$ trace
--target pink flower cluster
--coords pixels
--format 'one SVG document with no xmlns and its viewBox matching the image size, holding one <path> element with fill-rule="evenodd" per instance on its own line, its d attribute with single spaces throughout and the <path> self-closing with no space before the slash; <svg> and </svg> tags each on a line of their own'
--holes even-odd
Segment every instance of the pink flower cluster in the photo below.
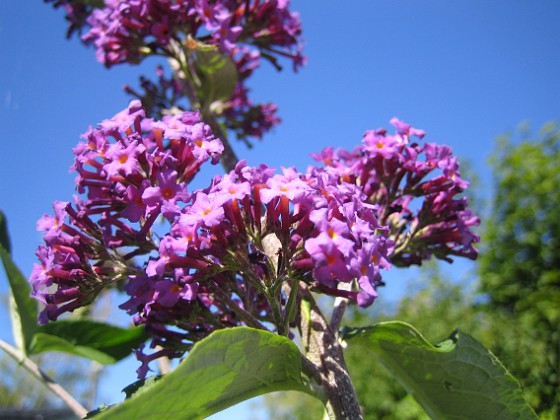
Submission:
<svg viewBox="0 0 560 420">
<path fill-rule="evenodd" d="M 469 228 L 479 222 L 466 207 L 466 199 L 459 196 L 467 184 L 460 178 L 457 164 L 448 147 L 426 143 L 422 145 L 412 141 L 413 136 L 423 137 L 424 133 L 394 119 L 397 133 L 392 136 L 381 130 L 367 132 L 362 145 L 352 152 L 327 148 L 317 157 L 326 167 L 310 167 L 305 174 L 286 167 L 280 175 L 268 166 L 250 167 L 241 161 L 231 173 L 215 177 L 207 188 L 191 191 L 186 188 L 205 160 L 216 162 L 223 147 L 194 112 L 156 120 L 146 119 L 140 103 L 134 100 L 126 110 L 88 131 L 74 151 L 77 190 L 86 198 L 75 198 L 75 204 L 55 202 L 55 216 L 43 216 L 37 226 L 44 231 L 45 245 L 38 248 L 38 263 L 30 278 L 34 296 L 45 304 L 40 321 L 54 320 L 61 314 L 91 303 L 102 289 L 122 282 L 129 299 L 120 306 L 152 334 L 152 347 L 161 346 L 162 350 L 148 354 L 138 351 L 136 356 L 143 362 L 138 375 L 145 376 L 149 362 L 162 355 L 179 358 L 194 343 L 216 329 L 240 325 L 279 327 L 279 317 L 288 298 L 282 285 L 294 286 L 301 282 L 314 291 L 347 298 L 361 306 L 369 306 L 377 296 L 377 287 L 382 285 L 380 270 L 420 263 L 431 256 L 448 260 L 451 255 L 476 257 L 472 244 L 479 239 Z M 161 215 L 170 223 L 161 233 L 154 223 Z"/>
<path fill-rule="evenodd" d="M 41 321 L 55 320 L 60 314 L 90 303 L 102 289 L 137 270 L 132 263 L 134 257 L 152 252 L 155 247 L 151 240 L 151 229 L 160 215 L 172 221 L 180 212 L 180 203 L 189 200 L 187 185 L 206 160 L 217 163 L 223 147 L 220 141 L 213 138 L 209 127 L 200 121 L 197 113 L 186 113 L 156 121 L 145 118 L 145 112 L 138 101 L 133 101 L 128 108 L 109 120 L 103 121 L 97 129 L 90 129 L 83 135 L 84 141 L 74 149 L 75 162 L 72 168 L 77 172 L 76 187 L 86 198 L 75 197 L 75 206 L 65 202 L 54 202 L 55 217 L 45 215 L 38 221 L 38 229 L 44 231 L 45 246 L 40 246 L 37 253 L 41 264 L 36 264 L 31 275 L 34 296 L 46 305 L 41 315 Z"/>
<path fill-rule="evenodd" d="M 448 146 L 431 143 L 418 144 L 413 137 L 423 139 L 424 133 L 395 118 L 390 121 L 398 132 L 389 135 L 384 128 L 366 132 L 361 145 L 352 152 L 327 148 L 320 153 L 313 155 L 315 159 L 324 163 L 328 172 L 347 182 L 359 185 L 369 203 L 376 204 L 376 214 L 380 223 L 389 227 L 388 238 L 394 242 L 394 250 L 390 258 L 392 264 L 401 267 L 418 264 L 432 256 L 451 262 L 451 255 L 475 259 L 478 253 L 473 246 L 480 238 L 470 228 L 479 224 L 479 220 L 468 207 L 467 198 L 462 195 L 468 183 L 460 177 L 458 162 Z"/>
<path fill-rule="evenodd" d="M 205 43 L 218 46 L 222 52 L 232 56 L 241 55 L 254 55 L 254 51 L 261 50 L 272 57 L 278 55 L 292 59 L 294 69 L 303 64 L 300 40 L 301 26 L 298 14 L 289 11 L 289 0 L 254 0 L 250 1 L 232 0 L 189 0 L 181 1 L 159 0 L 106 0 L 103 8 L 93 10 L 87 21 L 90 29 L 82 38 L 87 43 L 91 43 L 96 47 L 98 60 L 108 66 L 123 63 L 138 63 L 148 54 L 165 52 L 172 40 L 183 46 L 189 36 Z"/>
<path fill-rule="evenodd" d="M 84 42 L 95 46 L 97 59 L 107 67 L 123 63 L 138 63 L 150 55 L 162 56 L 182 62 L 196 43 L 216 46 L 221 53 L 231 58 L 238 70 L 238 82 L 232 97 L 221 105 L 221 115 L 227 128 L 235 132 L 236 136 L 248 144 L 251 137 L 261 139 L 262 135 L 280 122 L 275 104 L 255 104 L 249 97 L 246 81 L 263 58 L 271 62 L 276 68 L 281 69 L 280 58 L 289 59 L 295 71 L 306 62 L 302 54 L 301 25 L 298 14 L 289 10 L 289 0 L 185 0 L 181 1 L 159 0 L 105 0 L 103 7 L 98 8 L 66 0 L 45 0 L 54 2 L 55 7 L 64 7 L 70 24 L 69 33 L 76 31 L 87 32 L 81 37 Z M 129 87 L 125 89 L 140 100 L 152 115 L 176 107 L 185 108 L 180 102 L 186 95 L 176 73 L 166 79 L 158 68 L 158 80 L 153 82 L 141 77 L 140 84 L 144 92 L 139 93 Z"/>
<path fill-rule="evenodd" d="M 275 170 L 264 165 L 256 168 L 248 167 L 242 162 L 230 173 L 214 179 L 210 187 L 194 192 L 179 216 L 175 218 L 168 233 L 160 241 L 158 255 L 148 261 L 143 275 L 131 279 L 125 288 L 131 298 L 121 307 L 133 315 L 137 324 L 145 324 L 154 338 L 152 345 L 158 344 L 166 349 L 186 349 L 189 343 L 218 328 L 236 325 L 245 322 L 242 313 L 260 322 L 274 325 L 270 300 L 282 283 L 295 279 L 303 281 L 313 289 L 331 295 L 347 297 L 362 306 L 370 305 L 377 295 L 375 288 L 381 281 L 380 268 L 389 268 L 387 257 L 391 245 L 385 238 L 386 230 L 378 225 L 372 207 L 363 203 L 363 196 L 357 187 L 338 181 L 321 169 L 316 169 L 304 176 L 291 169 L 284 169 L 282 175 L 274 174 Z M 148 362 L 161 354 L 137 354 L 144 363 L 143 374 Z M 269 250 L 264 245 L 270 235 L 277 247 Z M 349 287 L 339 288 L 339 283 L 347 283 Z M 350 286 L 357 279 L 356 289 Z M 286 296 L 279 299 L 285 303 Z"/>
</svg>

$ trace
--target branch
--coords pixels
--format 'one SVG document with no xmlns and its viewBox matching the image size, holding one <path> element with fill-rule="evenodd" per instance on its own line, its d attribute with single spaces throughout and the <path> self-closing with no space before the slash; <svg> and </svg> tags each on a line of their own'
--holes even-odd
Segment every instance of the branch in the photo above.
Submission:
<svg viewBox="0 0 560 420">
<path fill-rule="evenodd" d="M 11 357 L 29 372 L 62 400 L 79 418 L 83 418 L 87 415 L 88 411 L 64 389 L 38 367 L 32 360 L 25 356 L 17 349 L 0 339 L 0 348 L 6 352 Z"/>
<path fill-rule="evenodd" d="M 333 307 L 333 311 L 330 323 L 330 328 L 336 335 L 339 329 L 348 303 L 348 299 L 341 297 L 336 297 L 334 303 Z M 351 290 L 352 286 L 352 283 L 340 283 L 339 288 L 345 290 Z"/>
<path fill-rule="evenodd" d="M 322 314 L 311 293 L 305 285 L 300 285 L 301 296 L 307 307 L 303 309 L 299 320 L 299 327 L 302 340 L 307 351 L 307 357 L 318 369 L 322 380 L 321 385 L 325 391 L 327 412 L 330 419 L 363 419 L 358 400 L 345 363 L 340 342 L 338 340 L 337 333 L 332 330 Z"/>
<path fill-rule="evenodd" d="M 170 360 L 169 357 L 163 356 L 157 359 L 159 370 L 160 375 L 164 375 L 170 372 L 171 370 Z M 156 352 L 163 350 L 163 347 L 157 345 L 155 349 Z"/>
</svg>

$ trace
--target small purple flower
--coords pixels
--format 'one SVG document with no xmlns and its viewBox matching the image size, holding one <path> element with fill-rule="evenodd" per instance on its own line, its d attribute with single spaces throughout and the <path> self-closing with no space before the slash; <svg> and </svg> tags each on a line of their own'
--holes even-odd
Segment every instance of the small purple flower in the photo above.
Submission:
<svg viewBox="0 0 560 420">
<path fill-rule="evenodd" d="M 194 226 L 202 226 L 211 227 L 219 225 L 224 216 L 224 210 L 222 206 L 222 200 L 215 196 L 210 196 L 200 192 L 198 192 L 194 201 L 188 212 L 182 215 L 182 222 Z"/>
<path fill-rule="evenodd" d="M 243 28 L 240 26 L 233 26 L 232 24 L 233 20 L 232 17 L 226 14 L 222 14 L 218 19 L 219 27 L 217 31 L 213 32 L 213 37 L 217 42 L 219 46 L 221 51 L 225 53 L 232 53 L 236 46 L 236 41 L 242 32 Z"/>
<path fill-rule="evenodd" d="M 138 100 L 132 100 L 129 105 L 128 108 L 116 114 L 113 118 L 102 121 L 99 125 L 100 127 L 108 132 L 117 132 L 122 133 L 127 131 L 139 119 L 145 117 L 145 112 L 140 101 Z"/>
<path fill-rule="evenodd" d="M 110 146 L 105 156 L 111 162 L 103 166 L 103 168 L 109 177 L 120 174 L 129 175 L 143 171 L 137 158 L 146 151 L 146 147 L 142 144 L 140 144 L 136 141 L 132 141 L 129 145 L 125 147 L 120 143 L 116 143 Z"/>
<path fill-rule="evenodd" d="M 176 305 L 179 299 L 183 299 L 190 302 L 196 298 L 198 287 L 198 283 L 181 285 L 176 283 L 164 280 L 156 282 L 155 289 L 154 300 L 159 304 L 165 307 L 171 308 Z"/>
<path fill-rule="evenodd" d="M 56 215 L 53 217 L 49 215 L 44 215 L 37 221 L 36 227 L 38 231 L 45 231 L 45 239 L 48 240 L 54 236 L 58 236 L 60 232 L 64 225 L 67 215 L 66 208 L 69 203 L 67 202 L 55 201 L 53 204 L 53 208 Z"/>
<path fill-rule="evenodd" d="M 220 21 L 229 16 L 227 9 L 223 5 L 218 2 L 214 5 L 210 5 L 207 0 L 195 0 L 194 6 L 205 26 L 209 31 L 214 31 L 220 28 Z"/>
<path fill-rule="evenodd" d="M 141 218 L 145 216 L 146 212 L 146 205 L 142 199 L 142 195 L 147 187 L 148 188 L 150 184 L 148 180 L 144 180 L 138 189 L 135 185 L 129 185 L 126 189 L 125 196 L 127 205 L 121 213 L 121 216 L 129 220 L 130 222 L 135 223 L 141 220 Z"/>
<path fill-rule="evenodd" d="M 150 260 L 147 265 L 146 270 L 146 274 L 151 277 L 159 277 L 163 276 L 172 258 L 175 254 L 175 251 L 173 242 L 169 236 L 165 236 L 160 242 L 159 251 L 159 258 L 154 260 Z"/>
<path fill-rule="evenodd" d="M 374 131 L 367 131 L 364 135 L 363 141 L 366 146 L 364 149 L 373 157 L 378 156 L 378 155 L 385 159 L 390 159 L 394 157 L 401 159 L 401 151 L 404 144 L 401 138 L 393 136 L 380 135 Z"/>
<path fill-rule="evenodd" d="M 142 201 L 146 204 L 148 213 L 151 213 L 160 209 L 165 210 L 163 214 L 166 218 L 171 219 L 179 213 L 177 201 L 187 201 L 189 196 L 183 184 L 177 182 L 178 175 L 176 171 L 170 169 L 161 171 L 156 174 L 157 184 L 156 186 L 146 188 L 142 195 Z"/>
<path fill-rule="evenodd" d="M 399 134 L 406 136 L 406 137 L 415 136 L 421 139 L 425 136 L 425 131 L 417 129 L 395 117 L 390 120 L 391 124 L 398 130 Z"/>
<path fill-rule="evenodd" d="M 193 148 L 192 152 L 195 158 L 200 161 L 205 161 L 212 157 L 212 163 L 216 163 L 224 149 L 222 142 L 220 140 L 212 138 L 212 134 L 209 126 L 203 123 L 199 123 L 192 126 L 190 130 L 189 137 Z"/>
<path fill-rule="evenodd" d="M 341 251 L 334 241 L 327 235 L 327 234 L 323 233 L 315 238 L 308 239 L 305 243 L 305 249 L 314 261 L 313 277 L 316 281 L 328 284 L 338 281 L 347 282 L 354 278 L 347 268 L 345 258 Z"/>
<path fill-rule="evenodd" d="M 297 201 L 307 192 L 309 192 L 309 185 L 302 181 L 299 177 L 294 176 L 294 170 L 285 170 L 285 176 L 275 176 L 270 178 L 267 182 L 267 187 L 260 190 L 261 199 L 264 204 L 269 203 L 274 198 L 281 197 L 285 197 L 291 201 Z"/>
<path fill-rule="evenodd" d="M 162 131 L 165 138 L 173 139 L 177 140 L 187 138 L 189 131 L 190 125 L 184 122 L 181 115 L 165 115 L 161 121 L 155 122 L 151 124 L 151 129 L 158 129 Z"/>
<path fill-rule="evenodd" d="M 161 45 L 167 45 L 171 39 L 172 33 L 172 28 L 169 21 L 170 21 L 169 16 L 163 16 L 161 21 L 154 23 L 151 27 L 151 34 L 156 38 L 156 42 Z"/>
</svg>

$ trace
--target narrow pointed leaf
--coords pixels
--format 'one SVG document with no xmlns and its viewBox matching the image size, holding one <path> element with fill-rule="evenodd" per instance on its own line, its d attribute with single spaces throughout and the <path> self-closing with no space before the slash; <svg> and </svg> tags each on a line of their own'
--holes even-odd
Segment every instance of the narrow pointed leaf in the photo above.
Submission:
<svg viewBox="0 0 560 420">
<path fill-rule="evenodd" d="M 99 322 L 84 320 L 60 320 L 39 327 L 31 343 L 29 353 L 34 354 L 49 351 L 57 351 L 69 353 L 97 361 L 102 364 L 112 364 L 130 355 L 132 350 L 148 339 L 143 327 L 138 327 L 127 329 Z"/>
<path fill-rule="evenodd" d="M 7 221 L 4 213 L 0 210 L 0 244 L 10 255 L 11 253 L 11 243 L 7 227 Z"/>
<path fill-rule="evenodd" d="M 537 417 L 524 398 L 519 384 L 492 353 L 470 336 L 457 330 L 446 340 L 435 346 L 431 344 L 411 325 L 397 321 L 378 323 L 370 327 L 351 330 L 344 333 L 349 346 L 358 346 L 378 357 L 400 382 L 416 399 L 431 417 L 437 419 L 533 419 Z M 364 369 L 367 364 L 364 358 Z"/>
<path fill-rule="evenodd" d="M 217 331 L 195 345 L 189 355 L 174 371 L 160 379 L 147 390 L 106 411 L 98 416 L 99 420 L 131 418 L 154 419 L 168 418 L 179 419 L 201 419 L 247 399 L 273 391 L 292 390 L 308 392 L 301 379 L 301 356 L 297 347 L 290 339 L 265 331 L 243 327 Z"/>
<path fill-rule="evenodd" d="M 19 350 L 25 354 L 32 337 L 37 327 L 37 302 L 30 295 L 31 289 L 26 279 L 13 261 L 9 251 L 10 243 L 5 216 L 0 211 L 0 256 L 10 287 L 11 294 L 10 301 L 10 313 L 14 340 Z"/>
</svg>

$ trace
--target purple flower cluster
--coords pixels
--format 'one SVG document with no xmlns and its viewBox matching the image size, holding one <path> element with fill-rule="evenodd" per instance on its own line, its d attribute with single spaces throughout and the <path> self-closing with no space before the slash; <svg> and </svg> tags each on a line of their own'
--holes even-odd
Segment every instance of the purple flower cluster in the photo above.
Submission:
<svg viewBox="0 0 560 420">
<path fill-rule="evenodd" d="M 222 52 L 232 56 L 241 55 L 254 55 L 259 49 L 272 57 L 280 55 L 291 59 L 295 69 L 303 64 L 300 40 L 301 26 L 298 14 L 289 11 L 289 1 L 267 0 L 242 1 L 238 0 L 190 0 L 180 1 L 158 0 L 105 0 L 105 7 L 98 9 L 94 9 L 87 21 L 90 29 L 83 37 L 84 42 L 93 44 L 96 48 L 98 60 L 108 66 L 123 63 L 137 63 L 151 53 L 165 53 L 172 40 L 183 46 L 190 37 L 211 45 L 217 45 Z M 247 45 L 253 46 L 250 50 Z"/>
<path fill-rule="evenodd" d="M 87 132 L 74 151 L 77 190 L 86 198 L 75 198 L 75 204 L 55 202 L 55 216 L 43 216 L 37 226 L 44 231 L 45 245 L 38 248 L 39 261 L 31 276 L 34 296 L 45 304 L 40 321 L 54 320 L 61 314 L 91 303 L 102 290 L 122 280 L 128 300 L 120 306 L 132 316 L 136 325 L 144 324 L 152 337 L 151 348 L 162 347 L 149 355 L 140 350 L 135 353 L 142 364 L 138 374 L 145 377 L 149 362 L 161 356 L 181 357 L 194 343 L 216 329 L 244 325 L 284 330 L 288 295 L 284 286 L 296 287 L 300 281 L 315 292 L 344 297 L 365 308 L 377 298 L 377 287 L 382 284 L 380 270 L 420 263 L 431 255 L 448 260 L 451 254 L 473 258 L 477 255 L 472 245 L 478 238 L 469 228 L 479 222 L 466 207 L 466 199 L 459 196 L 467 184 L 460 178 L 457 164 L 448 147 L 411 142 L 412 136 L 423 137 L 424 133 L 394 119 L 397 133 L 389 136 L 384 130 L 366 132 L 362 145 L 352 152 L 327 148 L 315 158 L 325 163 L 325 167 L 310 167 L 305 174 L 283 167 L 281 175 L 265 165 L 250 167 L 240 161 L 232 172 L 214 178 L 207 188 L 191 191 L 186 188 L 205 160 L 216 162 L 223 147 L 195 112 L 165 117 L 160 121 L 145 118 L 145 110 L 134 100 L 127 109 Z M 154 221 L 161 216 L 170 224 L 159 234 Z"/>
<path fill-rule="evenodd" d="M 159 242 L 159 253 L 147 262 L 144 274 L 131 279 L 125 288 L 131 299 L 121 306 L 134 316 L 135 323 L 146 325 L 153 337 L 152 346 L 160 345 L 172 355 L 215 329 L 256 321 L 274 325 L 277 321 L 271 311 L 273 298 L 285 303 L 287 297 L 277 292 L 286 281 L 301 280 L 314 289 L 331 295 L 347 297 L 362 306 L 370 305 L 377 295 L 375 289 L 381 280 L 379 268 L 389 268 L 387 257 L 391 245 L 385 238 L 386 229 L 378 225 L 372 206 L 363 202 L 365 198 L 357 186 L 339 181 L 322 169 L 316 168 L 304 176 L 292 169 L 284 169 L 282 175 L 274 174 L 275 170 L 264 165 L 252 169 L 241 162 L 233 172 L 213 179 L 209 188 L 192 192 L 187 204 L 172 223 L 169 231 Z M 139 352 L 138 357 L 144 362 L 139 374 L 145 374 L 148 362 L 160 356 L 160 352 L 147 355 Z M 265 242 L 275 244 L 276 248 L 266 247 Z M 339 283 L 347 283 L 349 287 L 339 288 Z"/>
<path fill-rule="evenodd" d="M 479 224 L 479 220 L 468 207 L 467 198 L 461 195 L 469 183 L 460 177 L 458 162 L 448 146 L 431 143 L 418 144 L 413 137 L 422 139 L 425 133 L 395 118 L 390 121 L 396 128 L 396 134 L 387 134 L 385 128 L 366 132 L 361 145 L 352 152 L 327 148 L 319 154 L 313 155 L 315 159 L 324 163 L 328 172 L 347 182 L 359 185 L 369 202 L 375 205 L 379 223 L 389 227 L 388 238 L 394 243 L 394 249 L 390 257 L 391 264 L 402 267 L 418 264 L 432 256 L 451 262 L 451 255 L 475 259 L 478 253 L 473 246 L 480 238 L 470 228 Z"/>
<path fill-rule="evenodd" d="M 272 104 L 255 104 L 249 97 L 246 82 L 263 57 L 281 70 L 280 59 L 289 59 L 295 71 L 306 62 L 302 54 L 301 25 L 298 14 L 289 10 L 289 0 L 185 0 L 181 1 L 159 0 L 105 0 L 104 5 L 98 8 L 67 0 L 45 0 L 54 2 L 55 7 L 64 7 L 71 25 L 69 31 L 85 31 L 82 41 L 95 46 L 97 59 L 107 67 L 123 63 L 138 63 L 148 56 L 155 55 L 169 58 L 178 63 L 181 71 L 166 79 L 158 68 L 158 79 L 153 82 L 143 77 L 139 81 L 144 92 L 139 93 L 127 86 L 126 90 L 142 102 L 151 115 L 162 114 L 172 109 L 185 109 L 180 99 L 189 96 L 190 101 L 197 100 L 187 94 L 180 74 L 194 71 L 192 63 L 188 63 L 199 46 L 213 46 L 231 59 L 237 68 L 238 80 L 232 97 L 220 104 L 218 113 L 227 128 L 235 132 L 237 137 L 250 145 L 249 138 L 262 138 L 263 134 L 279 123 L 276 106 Z"/>
<path fill-rule="evenodd" d="M 316 168 L 304 176 L 292 169 L 283 169 L 283 175 L 274 174 L 275 170 L 264 165 L 256 168 L 247 167 L 242 161 L 231 173 L 213 179 L 211 187 L 192 193 L 190 201 L 173 223 L 169 233 L 160 241 L 159 258 L 150 260 L 146 270 L 148 276 L 167 276 L 175 283 L 187 275 L 192 283 L 199 283 L 211 276 L 215 278 L 230 273 L 232 278 L 243 278 L 263 293 L 279 279 L 301 279 L 313 286 L 336 295 L 343 294 L 365 306 L 371 303 L 375 295 L 374 286 L 380 279 L 378 267 L 389 268 L 387 260 L 388 245 L 384 237 L 386 229 L 378 225 L 372 206 L 363 203 L 364 197 L 356 186 L 338 181 L 322 169 Z M 337 291 L 338 282 L 350 282 L 355 279 L 361 279 L 359 292 Z M 279 246 L 272 253 L 261 244 L 271 234 Z M 183 270 L 190 265 L 195 272 L 186 274 Z"/>
<path fill-rule="evenodd" d="M 274 127 L 281 123 L 281 118 L 277 115 L 278 107 L 272 103 L 261 104 L 254 104 L 248 96 L 248 90 L 243 83 L 238 83 L 230 100 L 225 104 L 223 112 L 225 123 L 228 129 L 236 133 L 237 138 L 248 142 L 251 137 L 261 140 L 264 135 Z"/>
<path fill-rule="evenodd" d="M 44 231 L 45 245 L 39 247 L 37 255 L 41 264 L 36 264 L 31 275 L 34 296 L 46 305 L 40 316 L 41 321 L 55 320 L 60 314 L 91 303 L 103 288 L 139 270 L 133 263 L 134 257 L 152 252 L 156 248 L 151 237 L 154 223 L 161 214 L 168 220 L 173 220 L 180 212 L 180 203 L 189 200 L 187 185 L 206 160 L 217 163 L 223 147 L 220 141 L 213 138 L 209 127 L 201 122 L 197 113 L 186 113 L 156 121 L 146 118 L 140 103 L 134 100 L 128 108 L 109 120 L 103 121 L 97 129 L 90 129 L 83 135 L 84 141 L 74 149 L 75 161 L 72 168 L 77 172 L 76 187 L 86 198 L 75 197 L 75 203 L 58 202 L 54 204 L 55 216 L 43 216 L 38 223 L 38 229 Z"/>
</svg>

